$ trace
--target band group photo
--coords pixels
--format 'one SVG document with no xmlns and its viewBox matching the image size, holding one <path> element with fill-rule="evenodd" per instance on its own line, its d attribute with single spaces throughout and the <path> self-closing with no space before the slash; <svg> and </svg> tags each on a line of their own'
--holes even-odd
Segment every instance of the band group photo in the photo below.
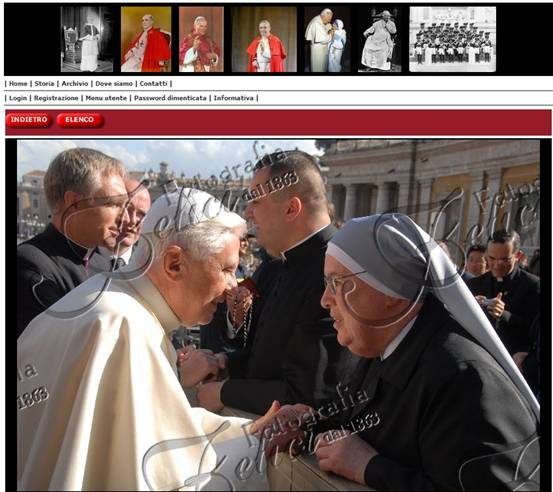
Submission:
<svg viewBox="0 0 553 492">
<path fill-rule="evenodd" d="M 409 68 L 411 72 L 494 72 L 496 68 L 496 7 L 451 7 L 410 7 L 410 61 Z"/>
<path fill-rule="evenodd" d="M 541 320 L 539 249 L 523 263 L 529 236 L 503 221 L 471 241 L 456 245 L 419 224 L 421 215 L 398 206 L 390 210 L 381 197 L 372 212 L 358 215 L 346 199 L 346 213 L 328 179 L 340 179 L 329 172 L 331 143 L 325 140 L 268 142 L 246 153 L 244 141 L 147 141 L 144 148 L 202 154 L 209 165 L 209 148 L 218 147 L 220 173 L 207 180 L 186 177 L 190 169 L 161 162 L 159 173 L 131 157 L 140 152 L 137 141 L 46 142 L 18 141 L 18 166 L 26 165 L 18 190 L 18 206 L 45 214 L 44 228 L 17 245 L 17 361 L 18 365 L 17 464 L 18 490 L 283 490 L 274 477 L 284 455 L 293 461 L 311 457 L 314 474 L 339 477 L 367 490 L 540 490 L 540 398 L 549 389 L 540 387 Z M 39 170 L 27 159 L 33 151 L 44 161 Z M 238 155 L 246 157 L 242 166 L 231 166 Z"/>
</svg>

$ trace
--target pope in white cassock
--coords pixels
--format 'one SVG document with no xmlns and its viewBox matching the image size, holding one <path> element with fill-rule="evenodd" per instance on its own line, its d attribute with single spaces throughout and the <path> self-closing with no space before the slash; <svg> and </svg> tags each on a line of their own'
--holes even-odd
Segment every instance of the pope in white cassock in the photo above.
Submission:
<svg viewBox="0 0 553 492">
<path fill-rule="evenodd" d="M 168 335 L 181 324 L 188 326 L 208 323 L 228 290 L 237 286 L 234 274 L 239 258 L 239 236 L 245 228 L 243 219 L 225 209 L 217 199 L 202 191 L 178 188 L 158 198 L 144 220 L 141 239 L 129 265 L 115 272 L 95 275 L 65 296 L 32 321 L 18 341 L 18 490 L 166 490 L 175 489 L 262 490 L 268 487 L 258 439 L 250 434 L 252 430 L 248 420 L 218 416 L 200 408 L 191 408 L 178 380 L 175 351 Z"/>
<path fill-rule="evenodd" d="M 310 42 L 310 72 L 328 72 L 328 58 L 329 44 L 332 40 L 332 35 L 333 29 L 330 23 L 334 13 L 329 9 L 324 9 L 321 13 L 313 18 L 309 23 L 306 29 L 305 35 L 305 39 Z"/>
</svg>

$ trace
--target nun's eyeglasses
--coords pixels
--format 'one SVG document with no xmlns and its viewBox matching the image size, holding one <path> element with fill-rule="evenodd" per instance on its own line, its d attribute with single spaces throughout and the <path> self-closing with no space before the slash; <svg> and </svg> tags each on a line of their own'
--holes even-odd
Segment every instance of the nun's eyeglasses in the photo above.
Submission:
<svg viewBox="0 0 553 492">
<path fill-rule="evenodd" d="M 366 270 L 358 272 L 339 276 L 332 275 L 328 276 L 324 276 L 324 283 L 325 287 L 329 287 L 333 295 L 336 295 L 337 291 L 337 285 L 340 284 L 343 279 L 361 274 L 367 272 Z"/>
</svg>

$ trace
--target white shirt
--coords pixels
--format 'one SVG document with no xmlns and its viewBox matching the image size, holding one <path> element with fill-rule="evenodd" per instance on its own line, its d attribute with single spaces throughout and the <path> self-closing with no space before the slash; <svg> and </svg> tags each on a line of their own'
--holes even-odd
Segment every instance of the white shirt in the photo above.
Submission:
<svg viewBox="0 0 553 492">
<path fill-rule="evenodd" d="M 115 259 L 120 258 L 124 261 L 124 263 L 126 266 L 129 262 L 133 251 L 132 247 L 128 248 L 125 252 L 118 256 L 116 255 L 110 250 L 104 247 L 100 246 L 99 245 L 98 249 L 101 255 L 111 260 Z"/>
<path fill-rule="evenodd" d="M 384 360 L 391 355 L 403 340 L 409 332 L 414 324 L 418 316 L 417 315 L 405 325 L 405 326 L 388 345 L 381 356 L 381 360 Z"/>
</svg>

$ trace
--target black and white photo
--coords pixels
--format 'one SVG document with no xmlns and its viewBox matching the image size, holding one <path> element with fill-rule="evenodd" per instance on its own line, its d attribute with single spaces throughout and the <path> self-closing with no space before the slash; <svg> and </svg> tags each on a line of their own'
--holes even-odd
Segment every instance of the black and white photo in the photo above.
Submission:
<svg viewBox="0 0 553 492">
<path fill-rule="evenodd" d="M 60 54 L 61 66 L 61 72 L 113 72 L 113 40 L 114 20 L 112 8 L 103 6 L 70 6 L 60 8 L 61 22 L 61 50 Z"/>
<path fill-rule="evenodd" d="M 436 6 L 420 7 L 410 7 L 409 50 L 410 54 L 409 67 L 410 72 L 496 72 L 496 7 L 482 6 Z"/>
<path fill-rule="evenodd" d="M 401 72 L 401 11 L 399 5 L 379 4 L 360 8 L 358 17 L 360 30 L 358 34 L 360 50 L 359 72 L 383 73 Z"/>
</svg>

